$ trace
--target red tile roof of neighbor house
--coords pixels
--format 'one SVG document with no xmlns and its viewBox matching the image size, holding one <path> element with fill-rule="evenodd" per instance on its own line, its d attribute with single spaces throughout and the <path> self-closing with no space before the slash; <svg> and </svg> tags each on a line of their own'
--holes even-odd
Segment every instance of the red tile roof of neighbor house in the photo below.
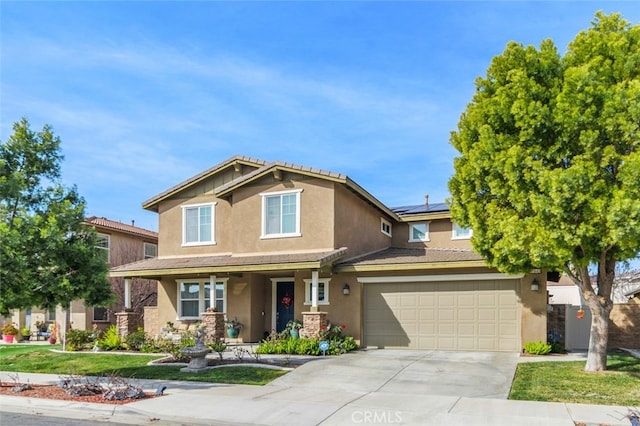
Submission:
<svg viewBox="0 0 640 426">
<path fill-rule="evenodd" d="M 135 235 L 149 238 L 157 241 L 158 237 L 158 233 L 153 231 L 127 224 L 115 221 L 102 217 L 91 216 L 86 218 L 85 222 L 99 228 L 102 228 Z"/>
<path fill-rule="evenodd" d="M 187 257 L 165 257 L 153 258 L 111 268 L 111 276 L 127 275 L 136 276 L 136 272 L 146 271 L 150 273 L 169 272 L 183 273 L 187 270 L 197 269 L 204 273 L 203 269 L 213 273 L 219 270 L 229 268 L 249 270 L 253 269 L 257 270 L 270 269 L 277 265 L 290 264 L 310 264 L 309 267 L 319 267 L 343 256 L 346 252 L 347 248 L 340 248 L 329 251 L 267 254 L 227 255 L 197 256 Z"/>
</svg>

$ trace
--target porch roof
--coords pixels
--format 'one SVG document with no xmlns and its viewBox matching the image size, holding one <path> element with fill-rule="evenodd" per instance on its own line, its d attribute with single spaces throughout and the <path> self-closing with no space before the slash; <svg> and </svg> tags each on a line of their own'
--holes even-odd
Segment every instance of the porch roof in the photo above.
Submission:
<svg viewBox="0 0 640 426">
<path fill-rule="evenodd" d="M 405 270 L 451 268 L 474 267 L 487 267 L 481 256 L 472 250 L 458 249 L 422 248 L 418 249 L 408 248 L 396 248 L 393 247 L 352 259 L 336 263 L 334 268 L 338 272 L 353 272 Z"/>
<path fill-rule="evenodd" d="M 302 252 L 267 254 L 249 254 L 245 255 L 231 254 L 208 256 L 176 257 L 161 257 L 144 260 L 111 268 L 109 273 L 109 277 L 156 277 L 174 275 L 230 273 L 237 272 L 256 272 L 277 271 L 295 269 L 319 269 L 334 262 L 346 253 L 347 248 L 342 248 L 318 252 Z"/>
</svg>

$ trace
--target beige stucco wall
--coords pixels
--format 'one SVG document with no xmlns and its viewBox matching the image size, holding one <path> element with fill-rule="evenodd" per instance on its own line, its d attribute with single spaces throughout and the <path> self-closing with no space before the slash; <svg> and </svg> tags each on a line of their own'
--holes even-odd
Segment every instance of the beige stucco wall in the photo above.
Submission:
<svg viewBox="0 0 640 426">
<path fill-rule="evenodd" d="M 392 220 L 354 194 L 339 184 L 335 184 L 335 209 L 333 213 L 335 217 L 335 247 L 348 247 L 349 251 L 346 257 L 351 257 L 385 248 L 391 246 L 392 239 L 381 232 L 381 216 L 391 222 L 393 227 L 392 236 L 395 231 L 395 225 Z"/>
<path fill-rule="evenodd" d="M 179 322 L 177 319 L 177 284 L 175 278 L 166 278 L 159 281 L 158 290 L 158 310 L 157 321 L 160 327 L 164 327 L 167 322 L 172 322 L 175 326 Z"/>
<path fill-rule="evenodd" d="M 521 279 L 519 294 L 521 305 L 521 316 L 522 320 L 521 335 L 521 342 L 523 346 L 526 342 L 547 341 L 547 306 L 546 271 L 541 273 L 527 275 Z M 531 283 L 535 277 L 539 283 L 539 290 L 535 291 L 531 290 Z"/>
</svg>

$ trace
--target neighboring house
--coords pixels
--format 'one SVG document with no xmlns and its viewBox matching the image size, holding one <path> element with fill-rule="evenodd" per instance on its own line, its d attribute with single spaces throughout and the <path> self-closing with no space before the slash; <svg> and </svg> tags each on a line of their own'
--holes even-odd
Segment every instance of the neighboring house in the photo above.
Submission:
<svg viewBox="0 0 640 426">
<path fill-rule="evenodd" d="M 568 350 L 587 350 L 589 345 L 591 324 L 591 312 L 582 299 L 579 289 L 567 275 L 562 275 L 557 282 L 547 281 L 547 287 L 549 300 L 547 329 L 561 339 L 560 343 Z M 618 274 L 615 278 L 612 293 L 612 299 L 614 303 L 609 319 L 609 347 L 636 348 L 640 346 L 640 300 L 637 296 L 640 292 L 640 270 Z M 593 283 L 597 277 L 591 277 Z"/>
<path fill-rule="evenodd" d="M 584 305 L 580 293 L 579 289 L 567 275 L 562 275 L 558 282 L 548 281 L 547 286 L 549 294 L 549 304 L 565 304 L 577 306 Z M 623 304 L 627 303 L 640 292 L 640 271 L 632 271 L 615 275 L 612 293 L 612 299 L 615 304 Z M 592 277 L 592 282 L 596 283 L 596 277 Z M 595 289 L 597 292 L 597 285 Z"/>
<path fill-rule="evenodd" d="M 546 297 L 544 271 L 526 275 L 508 276 L 488 267 L 470 245 L 471 230 L 456 226 L 446 205 L 427 203 L 390 209 L 346 175 L 283 162 L 269 162 L 237 155 L 145 201 L 142 208 L 159 213 L 159 257 L 113 268 L 109 275 L 123 278 L 131 289 L 135 278 L 159 279 L 157 318 L 144 328 L 156 334 L 166 322 L 185 325 L 199 321 L 203 312 L 211 306 L 244 324 L 240 337 L 244 342 L 257 342 L 272 329 L 282 330 L 290 319 L 306 319 L 324 311 L 329 322 L 346 326 L 345 333 L 353 336 L 364 346 L 464 350 L 520 351 L 524 343 L 546 339 Z"/>
<path fill-rule="evenodd" d="M 104 253 L 105 261 L 112 267 L 157 256 L 158 244 L 158 234 L 153 231 L 111 220 L 97 217 L 87 217 L 84 224 L 95 229 L 98 235 L 98 245 L 96 249 Z M 37 322 L 43 322 L 47 325 L 56 322 L 62 327 L 66 315 L 66 323 L 76 329 L 92 329 L 94 325 L 103 329 L 116 322 L 114 313 L 119 312 L 124 309 L 124 302 L 125 298 L 123 280 L 119 278 L 110 278 L 112 290 L 116 297 L 116 302 L 112 306 L 94 307 L 87 307 L 82 300 L 76 300 L 71 303 L 70 309 L 66 312 L 59 306 L 48 311 L 35 307 L 29 309 L 13 312 L 11 320 L 22 327 L 25 325 L 35 331 Z M 157 281 L 144 279 L 136 282 L 135 291 L 129 296 L 132 301 L 131 309 L 142 314 L 145 305 L 156 305 L 157 287 Z"/>
</svg>

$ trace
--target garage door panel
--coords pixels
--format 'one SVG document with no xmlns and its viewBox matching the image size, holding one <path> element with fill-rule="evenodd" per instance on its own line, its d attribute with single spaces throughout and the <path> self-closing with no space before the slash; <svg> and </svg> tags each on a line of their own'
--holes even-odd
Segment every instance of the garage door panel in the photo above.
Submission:
<svg viewBox="0 0 640 426">
<path fill-rule="evenodd" d="M 457 319 L 461 321 L 468 321 L 475 320 L 477 316 L 478 313 L 474 310 L 472 306 L 459 306 L 459 308 L 457 311 Z"/>
<path fill-rule="evenodd" d="M 477 309 L 478 319 L 480 321 L 495 321 L 498 317 L 498 312 L 497 312 L 493 309 L 491 309 L 482 307 Z"/>
<path fill-rule="evenodd" d="M 517 282 L 512 280 L 479 281 L 387 283 L 365 283 L 364 304 L 364 345 L 384 347 L 399 347 L 450 350 L 488 350 L 519 351 L 520 313 L 516 291 Z"/>
</svg>

